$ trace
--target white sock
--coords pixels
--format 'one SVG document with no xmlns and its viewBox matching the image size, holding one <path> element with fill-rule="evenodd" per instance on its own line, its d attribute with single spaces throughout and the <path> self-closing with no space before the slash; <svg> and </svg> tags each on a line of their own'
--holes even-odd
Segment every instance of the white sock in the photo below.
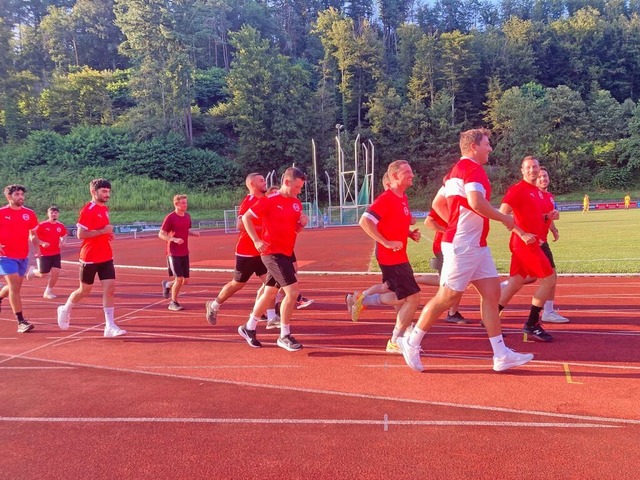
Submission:
<svg viewBox="0 0 640 480">
<path fill-rule="evenodd" d="M 380 295 L 378 294 L 374 294 L 372 295 L 368 295 L 364 297 L 363 301 L 363 305 L 382 305 L 380 299 Z"/>
<path fill-rule="evenodd" d="M 249 330 L 256 330 L 256 329 L 259 319 L 257 318 L 252 314 L 251 314 L 246 324 L 246 329 Z"/>
<path fill-rule="evenodd" d="M 288 324 L 281 323 L 281 330 L 280 337 L 283 338 L 290 334 L 290 325 Z"/>
<path fill-rule="evenodd" d="M 544 313 L 550 313 L 554 311 L 554 302 L 553 300 L 549 300 L 545 302 L 544 307 Z"/>
<path fill-rule="evenodd" d="M 103 308 L 104 312 L 106 326 L 109 328 L 113 328 L 116 327 L 114 319 L 114 307 L 105 307 Z"/>
<path fill-rule="evenodd" d="M 508 349 L 505 344 L 502 334 L 494 337 L 490 337 L 489 339 L 493 350 L 494 356 L 498 357 L 502 357 L 508 353 Z"/>
<path fill-rule="evenodd" d="M 67 312 L 71 312 L 72 309 L 74 305 L 71 301 L 69 297 L 63 307 Z"/>
<path fill-rule="evenodd" d="M 218 310 L 221 305 L 221 304 L 216 301 L 218 300 L 213 300 L 212 305 L 212 309 L 217 310 Z"/>
<path fill-rule="evenodd" d="M 267 309 L 267 317 L 268 321 L 272 320 L 276 317 L 276 313 L 275 309 Z"/>
<path fill-rule="evenodd" d="M 400 329 L 396 327 L 394 327 L 391 340 L 393 344 L 394 343 L 397 343 L 397 338 L 403 334 L 405 332 Z"/>
<path fill-rule="evenodd" d="M 420 346 L 424 337 L 426 333 L 427 332 L 415 326 L 413 329 L 411 334 L 408 340 L 408 345 L 416 347 Z"/>
</svg>

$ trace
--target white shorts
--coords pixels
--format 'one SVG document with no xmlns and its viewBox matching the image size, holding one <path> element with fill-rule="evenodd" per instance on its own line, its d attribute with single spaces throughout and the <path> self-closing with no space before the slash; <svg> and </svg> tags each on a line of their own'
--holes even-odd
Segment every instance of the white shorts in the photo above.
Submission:
<svg viewBox="0 0 640 480">
<path fill-rule="evenodd" d="M 487 278 L 493 278 L 498 277 L 498 273 L 490 251 L 489 247 L 464 246 L 459 246 L 443 242 L 442 247 L 443 257 L 444 255 L 440 284 L 454 291 L 460 292 L 464 291 L 471 282 Z"/>
</svg>

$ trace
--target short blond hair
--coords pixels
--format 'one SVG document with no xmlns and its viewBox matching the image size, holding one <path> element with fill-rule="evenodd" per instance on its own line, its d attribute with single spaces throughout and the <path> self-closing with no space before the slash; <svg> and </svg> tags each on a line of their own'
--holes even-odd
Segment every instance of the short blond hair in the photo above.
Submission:
<svg viewBox="0 0 640 480">
<path fill-rule="evenodd" d="M 174 205 L 178 203 L 181 200 L 186 199 L 189 197 L 185 194 L 176 194 L 175 196 L 174 194 L 173 201 Z"/>
<path fill-rule="evenodd" d="M 488 129 L 482 128 L 472 129 L 461 132 L 459 142 L 459 147 L 461 152 L 468 152 L 470 149 L 472 144 L 479 145 L 483 137 L 488 137 L 490 139 L 491 133 Z"/>
</svg>

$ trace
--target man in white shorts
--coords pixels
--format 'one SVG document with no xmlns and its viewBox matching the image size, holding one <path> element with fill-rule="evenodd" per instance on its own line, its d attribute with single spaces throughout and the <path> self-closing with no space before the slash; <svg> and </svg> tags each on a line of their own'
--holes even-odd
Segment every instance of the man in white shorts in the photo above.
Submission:
<svg viewBox="0 0 640 480">
<path fill-rule="evenodd" d="M 442 249 L 444 258 L 440 286 L 436 295 L 424 307 L 417 324 L 409 338 L 400 337 L 397 342 L 408 365 L 416 371 L 424 371 L 420 358 L 420 345 L 426 333 L 441 314 L 459 300 L 470 282 L 481 296 L 481 314 L 493 351 L 494 371 L 500 371 L 526 363 L 533 358 L 533 354 L 519 354 L 505 346 L 498 311 L 500 292 L 499 276 L 486 241 L 489 230 L 489 219 L 500 221 L 510 230 L 514 227 L 513 217 L 502 213 L 490 204 L 491 185 L 482 166 L 486 164 L 492 150 L 489 140 L 489 131 L 482 129 L 474 129 L 460 133 L 461 158 L 444 179 L 444 197 L 441 193 L 434 198 L 433 207 L 441 218 L 448 218 L 448 224 L 443 236 Z"/>
</svg>

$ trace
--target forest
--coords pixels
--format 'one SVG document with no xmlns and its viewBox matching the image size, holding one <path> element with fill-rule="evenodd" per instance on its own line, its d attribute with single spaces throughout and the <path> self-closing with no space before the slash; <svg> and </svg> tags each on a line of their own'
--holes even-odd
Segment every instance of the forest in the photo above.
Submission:
<svg viewBox="0 0 640 480">
<path fill-rule="evenodd" d="M 535 154 L 549 170 L 555 193 L 579 192 L 583 189 L 625 189 L 640 181 L 640 0 L 177 0 L 0 0 L 0 177 L 5 183 L 22 182 L 47 196 L 46 204 L 62 186 L 68 191 L 96 175 L 141 180 L 131 188 L 145 192 L 163 184 L 208 194 L 240 187 L 247 172 L 281 170 L 294 163 L 309 172 L 312 163 L 311 140 L 315 141 L 319 170 L 336 179 L 335 135 L 340 124 L 343 145 L 350 145 L 357 135 L 374 143 L 378 173 L 393 159 L 408 159 L 418 175 L 413 195 L 425 204 L 457 157 L 459 131 L 482 126 L 493 130 L 490 175 L 498 194 L 519 177 L 519 164 L 524 155 Z M 327 202 L 324 173 L 320 173 L 320 203 Z"/>
</svg>

